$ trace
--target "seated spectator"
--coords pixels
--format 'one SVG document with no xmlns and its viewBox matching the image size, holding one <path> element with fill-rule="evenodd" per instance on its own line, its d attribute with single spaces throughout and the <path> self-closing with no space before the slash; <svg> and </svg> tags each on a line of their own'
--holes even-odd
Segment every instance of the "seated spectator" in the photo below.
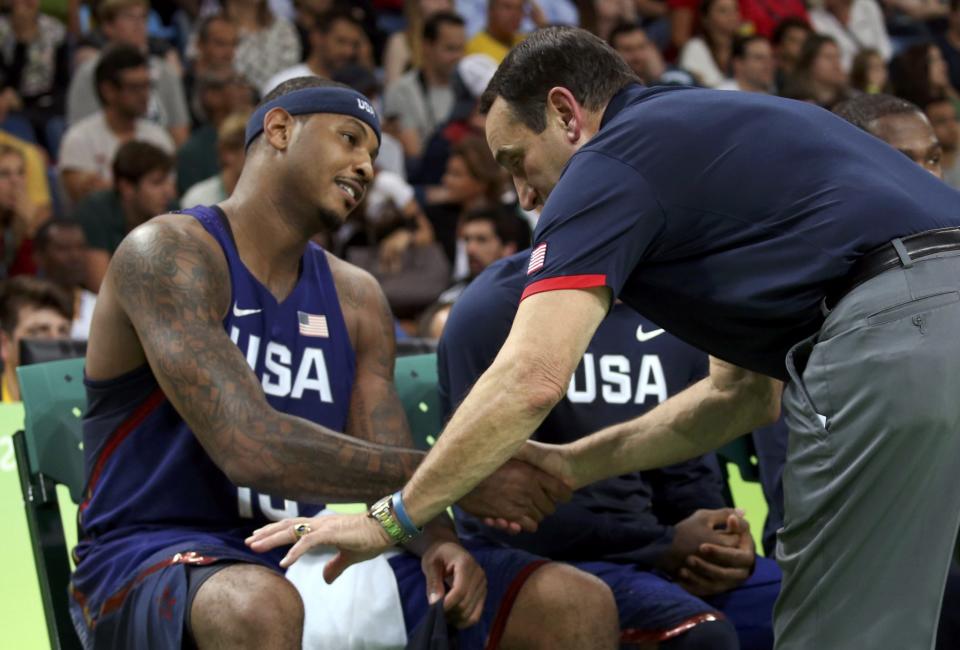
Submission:
<svg viewBox="0 0 960 650">
<path fill-rule="evenodd" d="M 773 39 L 778 26 L 786 20 L 794 20 L 806 25 L 809 19 L 806 5 L 803 0 L 739 0 L 739 7 L 746 34 L 757 34 L 769 40 Z"/>
<path fill-rule="evenodd" d="M 770 93 L 773 88 L 775 77 L 775 68 L 772 47 L 767 39 L 758 35 L 739 37 L 734 41 L 732 57 L 733 78 L 723 82 L 716 88 L 724 90 L 736 90 L 749 92 Z"/>
<path fill-rule="evenodd" d="M 226 118 L 233 113 L 251 113 L 255 102 L 255 90 L 234 70 L 211 70 L 198 77 L 195 88 L 195 114 L 202 120 L 202 124 L 192 132 L 186 143 L 178 149 L 176 156 L 177 166 L 176 178 L 178 194 L 182 194 L 192 186 L 219 173 L 220 169 L 217 153 L 217 133 Z"/>
<path fill-rule="evenodd" d="M 810 12 L 811 25 L 818 34 L 832 37 L 840 49 L 841 61 L 844 71 L 849 72 L 854 58 L 859 51 L 866 48 L 877 50 L 885 61 L 889 61 L 893 53 L 892 46 L 884 21 L 882 10 L 876 0 L 824 0 L 822 7 L 814 7 Z"/>
<path fill-rule="evenodd" d="M 907 48 L 894 59 L 890 67 L 890 80 L 896 95 L 919 105 L 924 105 L 933 98 L 945 97 L 951 100 L 956 107 L 960 107 L 960 92 L 951 85 L 946 63 L 938 47 L 931 43 L 921 43 Z"/>
<path fill-rule="evenodd" d="M 657 648 L 769 650 L 773 646 L 772 608 L 779 590 L 780 572 L 774 560 L 758 557 L 744 515 L 725 505 L 716 459 L 711 456 L 652 471 L 631 473 L 581 488 L 533 533 L 505 534 L 457 511 L 459 529 L 492 547 L 511 547 L 569 563 L 604 580 L 614 591 L 625 641 L 658 643 Z M 561 401 L 532 436 L 535 441 L 567 444 L 605 427 L 634 419 L 707 374 L 707 355 L 679 341 L 623 304 L 615 304 L 596 332 Z M 523 291 L 530 250 L 492 264 L 460 297 L 449 316 L 437 351 L 441 408 L 447 417 L 493 360 L 507 337 Z"/>
<path fill-rule="evenodd" d="M 840 103 L 834 107 L 833 112 L 865 131 L 884 141 L 939 178 L 943 178 L 941 163 L 942 149 L 929 120 L 919 107 L 901 98 L 883 94 L 860 95 Z"/>
<path fill-rule="evenodd" d="M 216 148 L 219 164 L 220 172 L 213 176 L 192 186 L 182 197 L 180 204 L 186 208 L 202 205 L 207 206 L 217 204 L 231 195 L 239 177 L 245 154 L 245 131 L 248 114 L 236 113 L 224 119 L 217 132 Z"/>
<path fill-rule="evenodd" d="M 808 37 L 800 54 L 794 74 L 789 77 L 781 90 L 781 96 L 812 102 L 829 109 L 849 94 L 848 77 L 842 66 L 840 50 L 832 37 L 813 34 Z"/>
<path fill-rule="evenodd" d="M 179 145 L 185 141 L 189 133 L 190 118 L 178 71 L 172 68 L 167 60 L 148 53 L 147 16 L 149 5 L 145 0 L 104 0 L 98 7 L 98 14 L 106 42 L 104 49 L 121 45 L 136 49 L 145 56 L 149 70 L 147 91 L 148 105 L 143 117 L 167 129 L 174 142 Z M 95 72 L 102 54 L 82 64 L 74 71 L 67 97 L 67 122 L 71 127 L 96 113 L 103 105 Z"/>
<path fill-rule="evenodd" d="M 946 29 L 937 35 L 936 41 L 948 65 L 950 82 L 953 87 L 960 89 L 960 0 L 950 0 Z"/>
<path fill-rule="evenodd" d="M 497 63 L 485 54 L 466 55 L 459 63 L 452 83 L 455 97 L 454 104 L 449 120 L 436 130 L 428 142 L 418 163 L 409 173 L 409 179 L 424 196 L 419 200 L 422 204 L 442 202 L 442 191 L 438 186 L 445 172 L 452 147 L 465 138 L 471 136 L 483 137 L 485 118 L 477 109 L 479 98 L 497 69 Z"/>
<path fill-rule="evenodd" d="M 943 97 L 932 99 L 925 104 L 924 110 L 941 145 L 943 153 L 941 163 L 944 181 L 952 187 L 960 189 L 960 134 L 960 123 L 953 102 Z"/>
<path fill-rule="evenodd" d="M 394 32 L 387 40 L 383 57 L 384 83 L 388 86 L 411 68 L 420 68 L 424 61 L 422 42 L 423 29 L 426 21 L 437 12 L 454 12 L 454 3 L 450 0 L 411 0 L 403 3 L 405 26 L 403 31 Z"/>
<path fill-rule="evenodd" d="M 608 43 L 617 51 L 643 83 L 649 86 L 666 85 L 696 85 L 696 81 L 688 71 L 666 63 L 661 53 L 639 25 L 632 23 L 621 23 L 610 32 Z"/>
<path fill-rule="evenodd" d="M 590 31 L 605 41 L 609 41 L 611 33 L 615 27 L 623 23 L 638 24 L 637 8 L 632 0 L 597 0 L 593 3 L 595 10 L 594 20 Z"/>
<path fill-rule="evenodd" d="M 20 390 L 16 369 L 19 365 L 20 342 L 24 339 L 47 339 L 52 340 L 69 338 L 72 315 L 70 296 L 50 281 L 28 276 L 18 276 L 4 281 L 0 291 L 0 357 L 3 363 L 3 371 L 0 380 L 0 403 L 20 402 Z"/>
<path fill-rule="evenodd" d="M 504 176 L 483 139 L 478 136 L 467 136 L 453 147 L 440 186 L 428 194 L 429 203 L 424 209 L 433 227 L 437 238 L 454 267 L 454 279 L 460 279 L 468 275 L 466 256 L 462 246 L 458 245 L 458 237 L 464 217 L 469 213 L 479 209 L 499 206 L 506 186 Z"/>
<path fill-rule="evenodd" d="M 701 84 L 708 87 L 716 87 L 730 74 L 733 42 L 740 26 L 740 15 L 736 0 L 703 0 L 699 8 L 701 35 L 691 38 L 684 46 L 679 58 L 679 65 L 694 74 Z"/>
<path fill-rule="evenodd" d="M 112 166 L 112 188 L 92 193 L 77 205 L 73 217 L 82 225 L 88 244 L 86 286 L 95 292 L 99 292 L 99 288 L 112 255 L 127 233 L 154 216 L 166 212 L 176 197 L 172 172 L 174 159 L 164 150 L 146 142 L 134 140 L 126 143 L 117 150 Z"/>
<path fill-rule="evenodd" d="M 524 37 L 519 31 L 524 11 L 524 0 L 489 0 L 487 16 L 487 22 L 483 30 L 474 35 L 466 45 L 466 54 L 485 54 L 499 64 L 513 46 L 522 41 Z"/>
<path fill-rule="evenodd" d="M 441 294 L 439 302 L 452 305 L 475 278 L 489 266 L 498 260 L 513 255 L 519 251 L 529 247 L 531 239 L 530 226 L 513 209 L 498 206 L 468 212 L 462 219 L 459 238 L 462 243 L 468 266 L 468 275 Z"/>
<path fill-rule="evenodd" d="M 59 157 L 59 169 L 63 184 L 70 198 L 75 204 L 92 192 L 108 189 L 112 186 L 111 165 L 118 148 L 128 140 L 148 141 L 171 155 L 176 147 L 167 130 L 145 119 L 148 108 L 151 84 L 146 58 L 138 49 L 124 45 L 110 47 L 97 61 L 95 72 L 96 90 L 103 108 L 72 125 L 64 136 Z"/>
<path fill-rule="evenodd" d="M 239 40 L 235 55 L 235 67 L 256 89 L 262 88 L 272 76 L 301 62 L 301 48 L 295 27 L 289 20 L 273 14 L 266 0 L 223 0 L 224 14 L 233 24 L 239 36 Z"/>
<path fill-rule="evenodd" d="M 41 225 L 35 236 L 33 246 L 33 255 L 39 276 L 54 283 L 68 295 L 72 297 L 73 314 L 70 337 L 74 339 L 86 340 L 89 336 L 90 327 L 97 295 L 83 287 L 83 283 L 87 275 L 86 268 L 88 249 L 82 226 L 78 221 L 63 218 L 50 220 Z"/>
<path fill-rule="evenodd" d="M 357 62 L 364 35 L 362 24 L 354 18 L 350 12 L 343 10 L 332 10 L 317 17 L 310 34 L 310 56 L 305 62 L 283 69 L 266 81 L 260 89 L 262 97 L 283 82 L 296 77 L 312 75 L 332 79 L 343 67 Z"/>
<path fill-rule="evenodd" d="M 19 111 L 30 121 L 37 137 L 51 153 L 56 154 L 56 143 L 48 139 L 47 124 L 54 119 L 61 124 L 65 108 L 65 92 L 70 73 L 69 53 L 65 28 L 58 20 L 39 12 L 39 3 L 35 0 L 14 0 L 10 5 L 10 14 L 0 16 L 0 91 L 5 97 L 9 109 Z"/>
<path fill-rule="evenodd" d="M 0 144 L 0 233 L 2 237 L 0 243 L 0 279 L 25 271 L 22 267 L 22 258 L 28 251 L 28 238 L 36 227 L 35 216 L 36 212 L 26 185 L 26 166 L 24 156 L 20 150 L 8 145 Z"/>
<path fill-rule="evenodd" d="M 31 236 L 37 226 L 49 218 L 53 213 L 52 199 L 46 169 L 44 152 L 37 146 L 0 130 L 0 158 L 12 155 L 19 156 L 22 163 L 25 198 L 19 198 L 15 201 L 25 213 L 26 221 L 26 233 Z M 8 161 L 4 167 L 11 176 L 15 175 L 10 169 L 19 169 L 20 163 Z"/>
<path fill-rule="evenodd" d="M 238 39 L 236 29 L 223 13 L 216 13 L 201 18 L 196 28 L 196 56 L 188 65 L 184 75 L 184 86 L 195 126 L 206 122 L 206 117 L 201 110 L 197 110 L 202 104 L 197 91 L 198 78 L 209 76 L 223 78 L 234 73 L 234 61 Z"/>
<path fill-rule="evenodd" d="M 776 87 L 782 88 L 787 78 L 795 72 L 796 65 L 807 37 L 812 31 L 808 24 L 799 18 L 787 18 L 780 22 L 774 31 L 771 41 L 776 62 Z"/>
<path fill-rule="evenodd" d="M 452 78 L 458 63 L 464 57 L 465 35 L 463 20 L 455 14 L 447 12 L 438 12 L 425 22 L 422 38 L 423 63 L 421 67 L 410 70 L 387 87 L 384 95 L 383 110 L 386 120 L 399 119 L 399 138 L 408 157 L 416 157 L 421 154 L 424 144 L 437 128 L 447 121 L 453 107 L 454 97 Z"/>
<path fill-rule="evenodd" d="M 864 49 L 857 54 L 853 61 L 850 76 L 850 85 L 851 89 L 868 94 L 889 93 L 891 91 L 887 66 L 882 57 L 875 49 Z"/>
</svg>

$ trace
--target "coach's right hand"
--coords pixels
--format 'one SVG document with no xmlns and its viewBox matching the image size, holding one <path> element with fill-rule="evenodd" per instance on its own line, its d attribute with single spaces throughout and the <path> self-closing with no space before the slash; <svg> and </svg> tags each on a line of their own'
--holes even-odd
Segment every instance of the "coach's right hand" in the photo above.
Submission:
<svg viewBox="0 0 960 650">
<path fill-rule="evenodd" d="M 557 478 L 528 463 L 516 459 L 508 461 L 458 502 L 459 506 L 472 515 L 482 519 L 486 525 L 493 526 L 512 533 L 535 532 L 542 519 L 555 511 L 556 503 L 569 501 L 572 494 L 570 488 Z"/>
</svg>

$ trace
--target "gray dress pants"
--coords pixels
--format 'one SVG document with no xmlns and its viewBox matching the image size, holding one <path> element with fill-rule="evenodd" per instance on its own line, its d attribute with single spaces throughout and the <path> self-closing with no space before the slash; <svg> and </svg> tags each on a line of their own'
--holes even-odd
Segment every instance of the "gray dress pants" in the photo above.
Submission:
<svg viewBox="0 0 960 650">
<path fill-rule="evenodd" d="M 791 377 L 782 401 L 790 434 L 784 477 L 785 519 L 778 536 L 777 557 L 785 578 L 775 612 L 776 650 L 928 650 L 934 647 L 939 609 L 960 520 L 960 253 L 952 252 L 915 260 L 901 256 L 901 266 L 866 281 L 838 302 L 817 335 L 796 345 L 788 354 L 787 367 Z"/>
</svg>

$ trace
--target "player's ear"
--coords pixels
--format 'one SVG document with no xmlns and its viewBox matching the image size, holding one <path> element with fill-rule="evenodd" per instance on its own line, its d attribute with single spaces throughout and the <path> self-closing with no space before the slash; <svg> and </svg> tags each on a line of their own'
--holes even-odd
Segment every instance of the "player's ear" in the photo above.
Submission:
<svg viewBox="0 0 960 650">
<path fill-rule="evenodd" d="M 579 141 L 583 124 L 583 113 L 582 108 L 577 100 L 567 88 L 557 86 L 551 89 L 548 94 L 547 101 L 547 112 L 548 120 L 557 120 L 557 124 L 562 128 L 567 139 L 572 143 Z"/>
<path fill-rule="evenodd" d="M 277 150 L 285 151 L 289 144 L 294 123 L 294 117 L 282 108 L 276 107 L 267 112 L 264 118 L 264 123 L 263 136 L 266 141 Z"/>
</svg>

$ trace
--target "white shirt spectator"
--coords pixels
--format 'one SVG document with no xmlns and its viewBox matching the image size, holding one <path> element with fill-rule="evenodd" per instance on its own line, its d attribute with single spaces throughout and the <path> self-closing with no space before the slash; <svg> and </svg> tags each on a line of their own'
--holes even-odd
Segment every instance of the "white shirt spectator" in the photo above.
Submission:
<svg viewBox="0 0 960 650">
<path fill-rule="evenodd" d="M 696 36 L 687 41 L 680 54 L 679 65 L 696 76 L 701 84 L 707 87 L 715 88 L 727 78 L 723 71 L 718 67 L 706 42 L 702 37 Z"/>
<path fill-rule="evenodd" d="M 284 69 L 270 77 L 260 89 L 260 97 L 264 97 L 270 92 L 281 84 L 291 79 L 304 76 L 316 76 L 306 63 L 302 63 Z"/>
<path fill-rule="evenodd" d="M 97 298 L 97 295 L 83 288 L 80 295 L 80 299 L 72 325 L 70 334 L 71 338 L 79 340 L 88 340 L 89 334 L 93 313 Z"/>
<path fill-rule="evenodd" d="M 109 128 L 102 110 L 97 112 L 79 121 L 68 129 L 62 140 L 59 156 L 59 169 L 93 172 L 106 181 L 112 181 L 112 164 L 114 156 L 121 143 Z M 136 123 L 134 139 L 148 142 L 173 155 L 175 151 L 175 144 L 168 132 L 157 124 L 140 118 Z"/>
<path fill-rule="evenodd" d="M 421 140 L 425 142 L 438 126 L 446 122 L 454 103 L 454 92 L 452 86 L 426 86 L 420 71 L 411 70 L 389 85 L 384 94 L 383 103 L 385 116 L 398 116 L 403 128 L 415 130 Z"/>
<path fill-rule="evenodd" d="M 185 192 L 179 203 L 182 208 L 190 208 L 201 205 L 208 206 L 221 202 L 227 198 L 226 192 L 222 182 L 221 176 L 218 174 L 193 185 Z"/>
<path fill-rule="evenodd" d="M 841 51 L 842 64 L 845 71 L 849 72 L 854 58 L 861 49 L 876 49 L 887 63 L 892 56 L 892 45 L 885 26 L 883 12 L 875 0 L 854 0 L 850 10 L 850 19 L 848 25 L 843 25 L 832 13 L 821 7 L 811 9 L 810 14 L 811 25 L 817 33 L 835 38 Z"/>
<path fill-rule="evenodd" d="M 241 35 L 236 51 L 234 61 L 235 68 L 256 88 L 262 88 L 272 76 L 279 72 L 297 64 L 301 59 L 301 45 L 296 29 L 291 22 L 279 17 L 274 17 L 272 24 L 263 29 Z"/>
<path fill-rule="evenodd" d="M 728 78 L 723 81 L 715 87 L 717 90 L 738 91 L 744 90 L 740 86 L 736 79 Z"/>
</svg>

